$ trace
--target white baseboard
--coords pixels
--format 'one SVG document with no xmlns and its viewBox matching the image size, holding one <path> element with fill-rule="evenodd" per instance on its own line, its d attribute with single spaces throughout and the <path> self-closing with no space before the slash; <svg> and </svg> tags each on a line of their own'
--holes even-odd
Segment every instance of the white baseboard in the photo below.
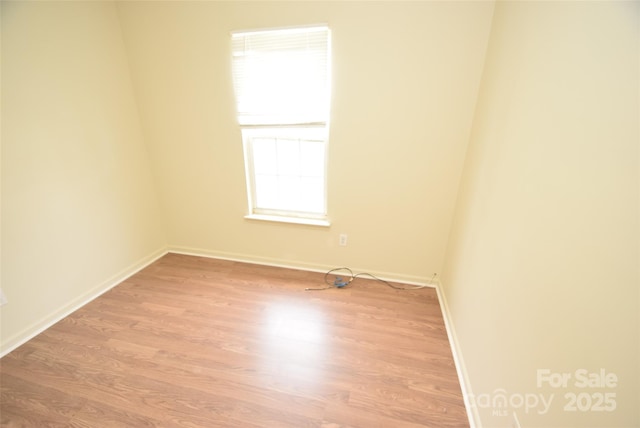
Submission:
<svg viewBox="0 0 640 428">
<path fill-rule="evenodd" d="M 197 248 L 174 246 L 170 246 L 167 252 L 179 254 L 220 259 L 225 260 L 248 263 L 292 269 L 323 273 L 342 266 L 333 266 L 296 261 L 241 254 L 215 251 Z M 357 267 L 347 266 L 355 273 L 366 272 L 386 281 L 419 286 L 427 286 L 436 287 L 436 283 L 433 282 L 431 278 L 394 273 L 363 269 Z"/>
<path fill-rule="evenodd" d="M 457 339 L 453 322 L 450 313 L 445 294 L 442 289 L 442 285 L 440 282 L 436 288 L 444 321 L 456 368 L 468 417 L 470 428 L 481 428 L 481 423 L 477 407 L 472 405 L 471 397 L 473 397 L 470 382 L 462 354 L 460 345 Z"/>
<path fill-rule="evenodd" d="M 162 247 L 151 254 L 137 261 L 113 276 L 99 284 L 62 307 L 19 332 L 4 340 L 0 344 L 0 357 L 7 354 L 53 325 L 80 308 L 106 292 L 166 254 L 167 254 L 167 247 Z"/>
</svg>

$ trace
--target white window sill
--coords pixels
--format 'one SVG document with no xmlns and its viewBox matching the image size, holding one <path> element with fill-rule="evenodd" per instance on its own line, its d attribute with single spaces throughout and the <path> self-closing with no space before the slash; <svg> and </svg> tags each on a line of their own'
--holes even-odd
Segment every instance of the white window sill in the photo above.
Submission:
<svg viewBox="0 0 640 428">
<path fill-rule="evenodd" d="M 330 222 L 325 219 L 316 219 L 297 217 L 291 217 L 271 215 L 257 214 L 250 214 L 245 216 L 245 219 L 254 220 L 275 222 L 284 223 L 307 225 L 325 227 L 330 227 Z"/>
</svg>

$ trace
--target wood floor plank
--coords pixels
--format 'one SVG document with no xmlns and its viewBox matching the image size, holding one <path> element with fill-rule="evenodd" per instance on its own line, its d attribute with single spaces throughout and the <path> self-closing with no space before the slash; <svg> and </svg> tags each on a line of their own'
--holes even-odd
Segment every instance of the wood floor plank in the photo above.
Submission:
<svg viewBox="0 0 640 428">
<path fill-rule="evenodd" d="M 169 253 L 151 265 L 72 314 L 0 360 L 0 425 L 5 426 L 28 426 L 114 427 L 118 426 L 375 428 L 468 427 L 468 421 L 435 289 L 397 290 L 372 279 L 357 278 L 348 288 L 305 292 L 305 288 L 325 287 L 324 274 Z"/>
</svg>

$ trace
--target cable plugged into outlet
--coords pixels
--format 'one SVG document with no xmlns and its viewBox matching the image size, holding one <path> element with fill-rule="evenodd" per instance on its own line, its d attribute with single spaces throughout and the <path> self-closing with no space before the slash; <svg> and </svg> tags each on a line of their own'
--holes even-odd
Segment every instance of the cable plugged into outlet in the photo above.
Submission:
<svg viewBox="0 0 640 428">
<path fill-rule="evenodd" d="M 427 283 L 433 286 L 437 286 L 437 285 L 439 282 L 438 273 L 433 273 L 432 277 L 427 281 Z"/>
</svg>

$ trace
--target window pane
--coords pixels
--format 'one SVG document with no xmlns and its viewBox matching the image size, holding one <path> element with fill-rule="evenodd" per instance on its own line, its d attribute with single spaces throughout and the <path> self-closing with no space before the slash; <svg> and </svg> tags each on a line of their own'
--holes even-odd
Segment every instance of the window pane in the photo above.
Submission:
<svg viewBox="0 0 640 428">
<path fill-rule="evenodd" d="M 325 155 L 325 143 L 322 141 L 304 141 L 300 147 L 300 169 L 304 176 L 320 177 L 324 176 L 325 163 L 324 159 Z"/>
<path fill-rule="evenodd" d="M 301 187 L 305 190 L 300 194 L 299 201 L 299 210 L 306 212 L 324 212 L 324 180 L 320 178 L 301 177 Z"/>
<path fill-rule="evenodd" d="M 255 194 L 257 207 L 268 209 L 279 209 L 279 199 L 278 178 L 274 175 L 255 175 Z"/>
<path fill-rule="evenodd" d="M 279 176 L 279 185 L 281 209 L 293 211 L 299 211 L 299 199 L 301 192 L 300 178 L 296 176 Z"/>
<path fill-rule="evenodd" d="M 250 189 L 253 210 L 261 210 L 304 213 L 319 215 L 325 215 L 325 163 L 326 143 L 323 138 L 325 131 L 321 126 L 317 128 L 276 128 L 244 129 L 243 134 L 246 141 L 247 155 L 252 159 L 249 163 Z"/>
<path fill-rule="evenodd" d="M 253 150 L 253 161 L 255 174 L 277 174 L 277 166 L 276 143 L 275 139 L 271 138 L 270 139 L 264 138 L 256 138 L 252 140 Z"/>
<path fill-rule="evenodd" d="M 280 138 L 277 140 L 278 172 L 279 175 L 291 175 L 295 176 L 299 175 L 300 167 L 300 159 L 299 140 L 291 139 L 284 139 Z"/>
</svg>

